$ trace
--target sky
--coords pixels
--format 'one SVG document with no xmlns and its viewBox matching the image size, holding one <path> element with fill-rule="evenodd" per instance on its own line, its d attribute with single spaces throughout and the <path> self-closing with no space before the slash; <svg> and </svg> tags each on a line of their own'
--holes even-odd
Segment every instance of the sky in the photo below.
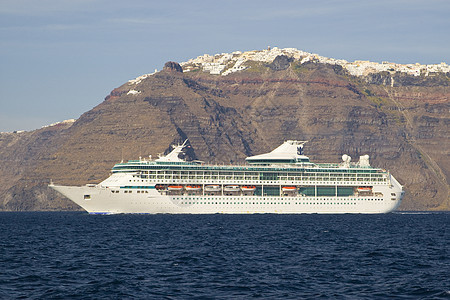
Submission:
<svg viewBox="0 0 450 300">
<path fill-rule="evenodd" d="M 201 55 L 266 49 L 267 47 L 294 48 L 328 57 L 350 61 L 361 60 L 430 64 L 445 62 L 450 65 L 450 0 L 315 0 L 236 0 L 174 1 L 132 0 L 128 1 L 98 0 L 0 0 L 0 132 L 36 129 L 60 121 L 77 118 L 103 101 L 110 91 L 131 79 L 161 69 L 166 61 L 182 62 Z"/>
</svg>

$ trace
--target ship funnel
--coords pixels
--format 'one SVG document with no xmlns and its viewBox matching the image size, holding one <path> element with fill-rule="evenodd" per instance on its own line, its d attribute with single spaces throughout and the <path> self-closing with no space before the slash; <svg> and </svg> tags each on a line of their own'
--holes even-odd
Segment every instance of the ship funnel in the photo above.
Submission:
<svg viewBox="0 0 450 300">
<path fill-rule="evenodd" d="M 342 158 L 343 162 L 342 165 L 347 168 L 350 166 L 351 157 L 349 155 L 345 154 L 341 156 L 343 157 Z"/>
<path fill-rule="evenodd" d="M 364 156 L 360 156 L 360 158 L 358 164 L 360 167 L 370 167 L 369 159 L 369 155 L 362 155 Z"/>
</svg>

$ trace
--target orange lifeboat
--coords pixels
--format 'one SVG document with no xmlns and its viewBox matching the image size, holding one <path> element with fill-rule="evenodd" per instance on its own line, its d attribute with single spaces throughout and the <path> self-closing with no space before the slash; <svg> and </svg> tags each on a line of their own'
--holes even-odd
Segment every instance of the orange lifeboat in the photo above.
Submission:
<svg viewBox="0 0 450 300">
<path fill-rule="evenodd" d="M 359 192 L 370 192 L 372 191 L 372 187 L 358 187 L 357 190 Z"/>
<path fill-rule="evenodd" d="M 168 190 L 171 191 L 179 191 L 183 190 L 183 186 L 179 185 L 170 185 L 169 187 L 168 185 Z"/>
<path fill-rule="evenodd" d="M 254 186 L 242 186 L 241 189 L 242 191 L 247 192 L 252 192 L 256 190 L 256 187 Z"/>
<path fill-rule="evenodd" d="M 199 185 L 188 185 L 185 187 L 186 191 L 199 191 L 201 190 L 201 186 Z"/>
<path fill-rule="evenodd" d="M 293 192 L 297 190 L 297 187 L 295 186 L 284 186 L 286 187 L 282 187 L 282 191 L 285 192 Z"/>
</svg>

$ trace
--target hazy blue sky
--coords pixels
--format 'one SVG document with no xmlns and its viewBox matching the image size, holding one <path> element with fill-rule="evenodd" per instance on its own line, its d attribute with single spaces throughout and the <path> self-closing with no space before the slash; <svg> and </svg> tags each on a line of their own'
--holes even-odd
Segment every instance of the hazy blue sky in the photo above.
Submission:
<svg viewBox="0 0 450 300">
<path fill-rule="evenodd" d="M 364 60 L 430 64 L 444 62 L 450 63 L 450 0 L 444 0 L 355 0 L 333 1 L 277 0 L 271 1 L 257 0 L 153 1 L 143 0 L 131 1 L 92 0 L 0 0 L 0 131 L 29 130 L 62 120 L 78 117 L 101 102 L 112 89 L 140 75 L 161 69 L 165 62 L 171 60 L 181 62 L 206 53 L 211 54 L 236 51 L 261 50 L 269 46 L 282 48 L 291 47 L 329 57 L 349 60 Z"/>
</svg>

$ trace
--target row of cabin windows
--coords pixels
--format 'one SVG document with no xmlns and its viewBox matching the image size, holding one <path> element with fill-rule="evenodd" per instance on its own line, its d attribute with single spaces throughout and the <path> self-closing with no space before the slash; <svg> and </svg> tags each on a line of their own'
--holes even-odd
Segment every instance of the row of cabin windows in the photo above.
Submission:
<svg viewBox="0 0 450 300">
<path fill-rule="evenodd" d="M 178 168 L 159 166 L 131 165 L 122 165 L 113 167 L 113 171 L 126 170 L 143 170 L 158 171 L 165 170 L 177 172 L 192 172 L 196 171 L 216 173 L 219 172 L 230 172 L 228 173 L 237 172 L 255 173 L 264 172 L 286 172 L 286 170 L 296 172 L 300 171 L 304 173 L 373 173 L 381 173 L 382 171 L 378 169 L 367 169 L 363 168 L 353 169 L 328 168 L 325 166 L 321 169 L 313 169 L 307 168 L 303 169 L 299 168 L 276 168 L 234 167 L 219 166 L 213 167 L 203 166 L 199 167 L 191 166 L 187 166 Z"/>
<path fill-rule="evenodd" d="M 385 182 L 387 179 L 380 174 L 370 176 L 369 174 L 353 174 L 353 176 L 349 175 L 343 175 L 339 176 L 335 174 L 328 176 L 322 176 L 326 174 L 318 174 L 319 176 L 266 176 L 243 176 L 238 174 L 234 175 L 207 175 L 199 173 L 194 173 L 187 175 L 183 175 L 166 173 L 164 174 L 145 174 L 141 175 L 141 178 L 146 179 L 184 180 L 233 180 L 256 181 L 260 180 L 269 181 L 336 181 L 362 181 Z"/>
<path fill-rule="evenodd" d="M 196 204 L 227 205 L 259 205 L 289 205 L 294 203 L 288 202 L 199 202 L 185 201 L 180 203 L 181 204 Z M 296 205 L 303 204 L 308 205 L 355 205 L 358 203 L 354 202 L 295 202 Z M 375 201 L 382 201 L 382 199 L 372 199 Z"/>
<path fill-rule="evenodd" d="M 203 202 L 183 201 L 180 203 L 189 204 L 289 204 L 292 202 L 240 202 L 242 203 L 236 202 Z M 383 201 L 383 199 L 377 198 L 352 198 L 350 199 L 344 199 L 352 201 L 356 200 L 379 201 Z M 333 202 L 329 203 L 330 202 L 303 202 L 303 204 L 333 204 Z M 324 198 L 320 199 L 316 199 L 316 201 L 321 200 L 325 201 L 329 201 L 331 200 L 335 201 L 335 199 L 327 198 Z M 86 200 L 90 200 L 91 199 L 91 195 L 84 195 L 84 199 Z M 137 191 L 137 193 L 148 193 L 148 191 Z M 124 193 L 131 193 L 134 191 L 125 190 Z M 202 199 L 203 201 L 207 200 L 211 201 L 211 198 Z M 334 202 L 334 204 L 346 204 L 345 202 L 339 203 Z M 113 193 L 119 193 L 119 191 L 110 191 Z M 177 200 L 184 199 L 182 198 L 174 198 Z M 296 204 L 301 204 L 301 202 L 299 203 L 296 202 Z M 243 198 L 239 199 L 243 201 Z M 264 200 L 266 200 L 265 197 Z"/>
<path fill-rule="evenodd" d="M 279 204 L 283 205 L 284 204 L 292 204 L 290 203 L 282 203 L 284 202 L 279 203 L 259 202 L 240 202 L 242 203 L 237 202 L 233 202 L 227 203 L 223 202 L 198 202 L 200 203 L 192 202 L 183 202 L 180 204 L 184 204 L 186 205 L 191 204 L 195 204 L 216 205 L 218 204 L 223 205 L 228 205 L 226 204 L 235 205 L 240 205 L 238 204 L 247 205 L 251 204 L 258 205 L 264 205 Z M 350 202 L 335 203 L 331 202 L 324 203 L 306 202 L 295 202 L 295 205 L 347 205 L 355 205 L 358 203 Z M 140 203 L 138 204 L 142 204 L 144 203 Z"/>
<path fill-rule="evenodd" d="M 350 196 L 354 194 L 354 187 L 344 187 L 338 186 L 340 187 L 330 186 L 315 186 L 317 187 L 311 186 L 313 187 L 299 187 L 298 193 L 305 196 Z M 262 189 L 259 185 L 254 192 L 254 195 L 275 196 L 279 196 L 283 193 L 279 186 L 275 187 L 271 186 L 266 186 Z M 132 191 L 126 190 L 125 193 L 131 193 Z M 139 189 L 137 192 L 140 193 Z"/>
<path fill-rule="evenodd" d="M 318 197 L 322 196 L 337 197 L 335 196 L 342 197 L 347 197 L 353 195 L 353 187 L 338 187 L 337 190 L 333 187 L 301 187 L 299 191 L 303 196 Z M 260 195 L 264 190 L 264 196 L 284 196 L 279 194 L 280 191 L 278 187 L 266 187 L 262 190 L 259 186 L 253 194 L 247 196 L 251 196 Z M 148 193 L 147 189 L 146 191 L 137 190 L 136 193 Z M 124 190 L 124 193 L 131 193 L 134 191 L 128 190 Z M 119 193 L 119 191 L 112 190 L 111 193 Z M 233 194 L 227 194 L 224 196 L 233 196 Z M 357 200 L 355 199 L 349 199 L 352 200 Z"/>
<path fill-rule="evenodd" d="M 352 172 L 348 173 L 344 172 L 335 173 L 331 172 L 311 172 L 295 173 L 281 172 L 283 173 L 271 172 L 262 173 L 254 172 L 234 172 L 218 171 L 214 172 L 206 171 L 184 171 L 164 170 L 154 171 L 142 171 L 143 174 L 156 175 L 162 175 L 167 174 L 177 176 L 207 176 L 218 176 L 243 177 L 268 178 L 289 177 L 314 176 L 314 177 L 318 176 L 341 177 L 341 176 L 348 177 L 352 177 L 356 176 L 363 177 L 381 177 L 385 174 L 381 173 L 368 173 Z"/>
<path fill-rule="evenodd" d="M 383 201 L 383 198 L 351 198 L 349 199 L 342 199 L 342 201 Z M 202 202 L 191 201 L 187 200 L 184 198 L 173 198 L 176 200 L 181 200 L 181 203 L 186 203 L 188 202 L 193 204 L 197 203 L 202 204 Z M 324 198 L 320 199 L 321 198 L 313 200 L 316 201 L 336 201 L 336 199 L 332 198 Z M 206 198 L 201 198 L 200 201 L 209 201 L 214 200 L 216 199 Z M 212 202 L 210 203 L 221 204 L 228 204 L 228 202 Z M 241 204 L 255 204 L 255 202 L 241 202 Z M 239 201 L 248 200 L 244 198 L 233 199 Z M 278 202 L 267 202 L 267 204 L 278 204 L 276 203 Z M 328 202 L 317 202 L 317 204 L 323 204 Z M 266 200 L 266 201 L 271 199 L 269 199 L 263 198 L 262 201 Z M 239 204 L 239 202 L 234 202 L 236 204 Z M 290 202 L 286 202 L 286 204 L 292 203 Z M 233 202 L 229 202 L 231 203 L 229 204 L 233 204 Z M 278 203 L 279 204 L 284 204 L 282 203 Z M 307 198 L 306 201 L 308 201 Z M 339 203 L 334 203 L 337 204 Z"/>
</svg>

